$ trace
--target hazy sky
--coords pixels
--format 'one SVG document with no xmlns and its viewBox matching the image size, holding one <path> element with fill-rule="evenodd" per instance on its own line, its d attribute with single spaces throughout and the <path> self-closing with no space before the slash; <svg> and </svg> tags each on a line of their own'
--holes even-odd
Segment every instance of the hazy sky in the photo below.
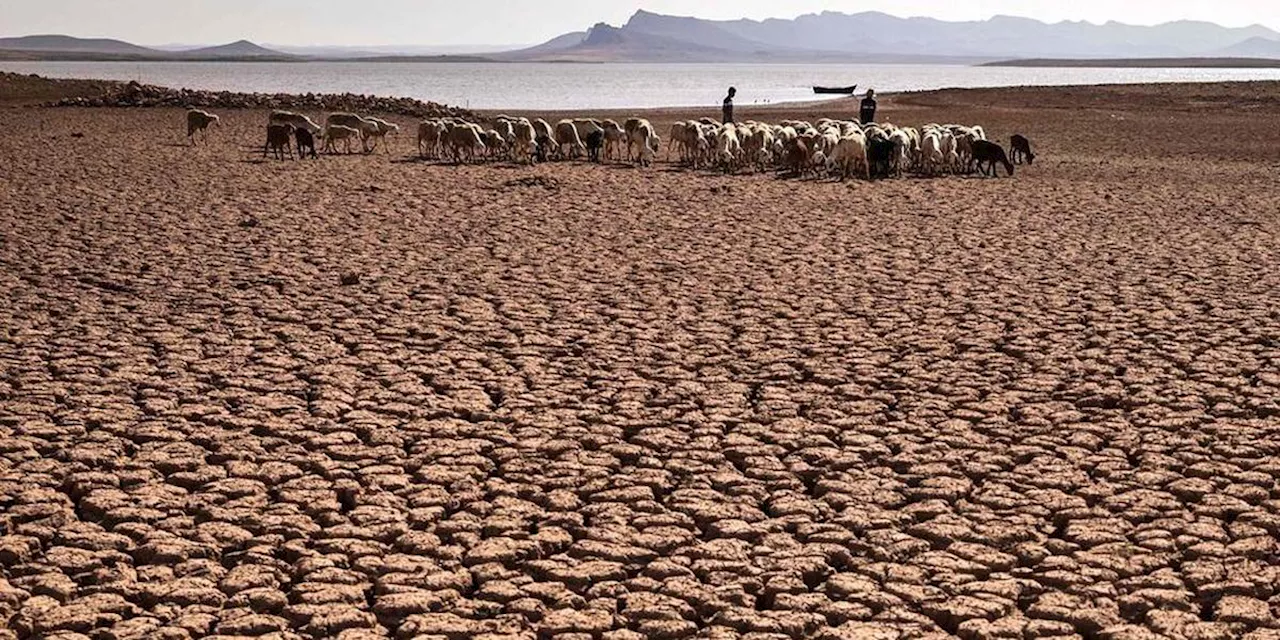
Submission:
<svg viewBox="0 0 1280 640">
<path fill-rule="evenodd" d="M 996 14 L 1027 16 L 1052 22 L 1063 20 L 1116 21 L 1147 25 L 1184 18 L 1211 21 L 1233 27 L 1259 23 L 1280 31 L 1280 2 L 1265 0 L 931 0 L 470 0 L 0 0 L 0 35 L 63 33 L 86 37 L 114 37 L 142 44 L 218 44 L 242 38 L 276 44 L 398 45 L 524 44 L 540 42 L 565 32 L 584 29 L 599 21 L 621 24 L 637 9 L 718 19 L 783 17 L 827 10 L 849 12 L 880 10 L 900 16 L 929 16 L 951 20 L 984 19 Z"/>
</svg>

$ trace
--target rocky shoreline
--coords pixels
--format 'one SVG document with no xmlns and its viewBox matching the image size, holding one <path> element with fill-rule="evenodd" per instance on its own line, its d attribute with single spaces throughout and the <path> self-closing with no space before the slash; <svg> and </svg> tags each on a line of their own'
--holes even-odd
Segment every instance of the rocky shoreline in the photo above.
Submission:
<svg viewBox="0 0 1280 640">
<path fill-rule="evenodd" d="M 168 107 L 222 109 L 281 109 L 311 111 L 343 111 L 392 114 L 417 118 L 448 117 L 473 118 L 475 114 L 469 110 L 433 102 L 407 98 L 386 97 L 347 93 L 343 94 L 329 94 L 245 93 L 171 88 L 144 84 L 133 81 L 126 83 L 101 81 L 101 94 L 65 97 L 41 104 L 47 107 Z"/>
</svg>

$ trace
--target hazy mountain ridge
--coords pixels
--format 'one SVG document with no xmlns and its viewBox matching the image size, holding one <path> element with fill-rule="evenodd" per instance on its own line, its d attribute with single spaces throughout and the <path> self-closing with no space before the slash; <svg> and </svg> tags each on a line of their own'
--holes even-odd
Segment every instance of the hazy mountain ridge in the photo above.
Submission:
<svg viewBox="0 0 1280 640">
<path fill-rule="evenodd" d="M 1101 25 L 1084 22 L 1047 23 L 1028 18 L 997 16 L 985 21 L 951 22 L 928 18 L 902 18 L 879 12 L 849 13 L 825 12 L 784 19 L 718 21 L 638 11 L 621 27 L 598 25 L 591 30 L 612 29 L 611 42 L 589 41 L 591 31 L 584 38 L 559 38 L 538 47 L 507 54 L 516 59 L 572 59 L 582 56 L 628 61 L 653 57 L 651 52 L 636 51 L 638 42 L 660 42 L 667 56 L 675 56 L 672 41 L 687 45 L 683 61 L 715 61 L 741 59 L 891 61 L 905 57 L 993 59 L 1014 58 L 1118 58 L 1224 56 L 1248 42 L 1254 42 L 1251 49 L 1271 54 L 1266 42 L 1280 40 L 1280 33 L 1260 26 L 1230 28 L 1206 22 L 1181 21 L 1152 26 L 1139 26 L 1110 22 Z"/>
<path fill-rule="evenodd" d="M 0 58 L 76 60 L 355 60 L 663 62 L 873 62 L 966 63 L 1015 59 L 1280 58 L 1280 33 L 1261 26 L 1230 28 L 1206 22 L 1180 21 L 1153 26 L 1078 22 L 1047 23 L 1028 18 L 1001 16 L 982 21 L 951 22 L 925 17 L 902 18 L 879 12 L 806 14 L 793 19 L 714 20 L 668 15 L 639 10 L 622 27 L 599 23 L 584 31 L 573 31 L 533 47 L 485 54 L 478 46 L 465 48 L 472 55 L 453 55 L 429 45 L 392 47 L 290 47 L 287 53 L 243 40 L 220 46 L 183 48 L 176 45 L 153 49 L 114 39 L 88 39 L 59 35 L 41 35 L 0 39 Z"/>
</svg>

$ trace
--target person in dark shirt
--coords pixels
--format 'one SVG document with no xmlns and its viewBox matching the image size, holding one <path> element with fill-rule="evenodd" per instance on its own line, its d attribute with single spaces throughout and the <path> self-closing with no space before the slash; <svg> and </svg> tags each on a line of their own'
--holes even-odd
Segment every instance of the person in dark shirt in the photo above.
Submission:
<svg viewBox="0 0 1280 640">
<path fill-rule="evenodd" d="M 875 93 L 873 89 L 868 89 L 866 96 L 861 103 L 860 112 L 860 119 L 863 124 L 875 122 L 877 103 L 874 97 Z"/>
<path fill-rule="evenodd" d="M 723 123 L 733 123 L 733 99 L 736 94 L 736 88 L 731 86 L 728 90 L 728 94 L 723 103 Z"/>
</svg>

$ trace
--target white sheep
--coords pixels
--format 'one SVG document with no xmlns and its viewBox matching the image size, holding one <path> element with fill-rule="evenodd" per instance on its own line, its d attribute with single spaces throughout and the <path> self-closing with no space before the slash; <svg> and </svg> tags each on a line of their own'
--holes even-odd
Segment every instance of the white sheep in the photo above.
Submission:
<svg viewBox="0 0 1280 640">
<path fill-rule="evenodd" d="M 736 168 L 741 152 L 741 142 L 737 134 L 737 127 L 731 123 L 722 126 L 716 135 L 715 154 L 716 160 L 721 169 L 727 173 Z"/>
<path fill-rule="evenodd" d="M 274 110 L 269 116 L 269 123 L 278 124 L 289 124 L 298 129 L 303 129 L 314 135 L 318 135 L 322 132 L 322 128 L 308 117 L 305 115 L 293 112 L 280 110 Z"/>
<path fill-rule="evenodd" d="M 532 124 L 535 132 L 535 141 L 539 138 L 544 136 L 548 139 L 554 141 L 556 140 L 555 131 L 547 121 L 540 118 L 532 120 Z"/>
<path fill-rule="evenodd" d="M 856 169 L 864 170 L 866 178 L 870 180 L 870 168 L 867 158 L 866 138 L 860 133 L 851 133 L 848 135 L 841 137 L 834 150 L 831 160 L 842 180 L 849 178 Z"/>
<path fill-rule="evenodd" d="M 640 119 L 633 129 L 628 132 L 628 152 L 633 144 L 639 148 L 638 156 L 636 160 L 641 166 L 647 166 L 651 164 L 654 157 L 660 147 L 660 138 L 651 123 L 647 120 Z"/>
<path fill-rule="evenodd" d="M 580 137 L 573 121 L 568 119 L 557 122 L 554 139 L 557 144 L 561 157 L 570 159 L 579 157 L 586 154 L 586 147 Z"/>
<path fill-rule="evenodd" d="M 945 161 L 945 156 L 942 150 L 941 133 L 935 130 L 927 132 L 922 139 L 919 163 L 920 170 L 930 175 L 935 174 L 942 168 Z"/>
<path fill-rule="evenodd" d="M 366 117 L 365 120 L 375 125 L 370 128 L 368 138 L 373 140 L 372 150 L 376 150 L 378 141 L 382 142 L 385 150 L 389 155 L 390 149 L 388 136 L 399 132 L 399 125 L 380 118 L 372 117 Z"/>
<path fill-rule="evenodd" d="M 438 120 L 428 120 L 419 123 L 418 132 L 418 146 L 420 158 L 439 158 L 439 148 L 445 132 L 445 125 Z"/>
<path fill-rule="evenodd" d="M 455 125 L 448 131 L 450 145 L 456 163 L 462 163 L 464 155 L 469 160 L 474 161 L 477 156 L 485 152 L 486 146 L 483 140 L 484 132 L 478 125 L 466 123 L 465 124 Z"/>
<path fill-rule="evenodd" d="M 513 130 L 515 139 L 514 148 L 515 157 L 518 162 L 532 162 L 535 150 L 534 148 L 536 136 L 536 132 L 532 123 L 526 119 L 522 119 L 513 124 Z"/>
<path fill-rule="evenodd" d="M 495 129 L 491 129 L 484 132 L 483 140 L 488 150 L 490 158 L 496 157 L 505 158 L 509 147 L 507 139 L 503 137 L 502 133 Z"/>
<path fill-rule="evenodd" d="M 636 159 L 637 152 L 643 153 L 644 146 L 655 132 L 651 124 L 647 119 L 639 118 L 630 118 L 624 121 L 623 129 L 627 137 L 627 160 L 632 161 Z M 640 134 L 642 128 L 647 129 L 646 133 Z"/>
<path fill-rule="evenodd" d="M 622 148 L 626 140 L 626 133 L 615 120 L 607 119 L 602 122 L 605 140 L 605 160 L 616 159 L 620 160 L 622 155 Z"/>
<path fill-rule="evenodd" d="M 336 153 L 336 147 L 335 142 L 342 141 L 345 143 L 345 153 L 351 154 L 351 140 L 361 137 L 361 131 L 358 129 L 338 124 L 327 125 L 324 131 L 324 151 L 327 153 Z"/>
</svg>

